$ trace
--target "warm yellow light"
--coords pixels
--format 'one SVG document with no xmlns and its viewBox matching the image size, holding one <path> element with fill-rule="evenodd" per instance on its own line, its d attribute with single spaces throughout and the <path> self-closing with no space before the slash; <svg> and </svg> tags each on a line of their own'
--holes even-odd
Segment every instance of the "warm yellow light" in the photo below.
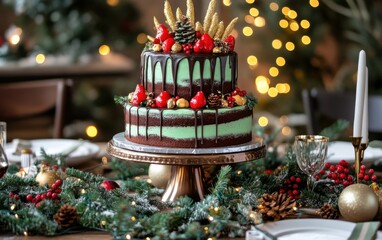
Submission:
<svg viewBox="0 0 382 240">
<path fill-rule="evenodd" d="M 275 87 L 271 87 L 270 89 L 269 87 L 268 94 L 269 96 L 273 98 L 277 96 L 278 94 L 278 92 L 276 88 Z"/>
<path fill-rule="evenodd" d="M 293 10 L 290 10 L 288 13 L 288 17 L 291 19 L 295 19 L 297 16 L 297 12 Z"/>
<path fill-rule="evenodd" d="M 208 216 L 208 220 L 211 221 L 215 220 L 214 219 L 212 216 Z"/>
<path fill-rule="evenodd" d="M 282 94 L 280 93 L 285 93 L 286 89 L 286 88 L 285 84 L 281 83 L 277 83 L 279 84 L 276 84 L 276 88 L 279 93 Z"/>
<path fill-rule="evenodd" d="M 255 2 L 255 0 L 246 0 L 246 3 L 251 4 Z"/>
<path fill-rule="evenodd" d="M 290 8 L 288 7 L 283 7 L 282 9 L 282 13 L 286 16 L 287 16 L 290 10 Z"/>
<path fill-rule="evenodd" d="M 126 237 L 127 240 L 130 240 L 131 239 L 131 235 L 129 234 L 127 234 Z"/>
<path fill-rule="evenodd" d="M 286 88 L 284 93 L 289 93 L 290 91 L 290 85 L 287 83 L 284 84 L 285 88 Z"/>
<path fill-rule="evenodd" d="M 244 19 L 246 23 L 248 23 L 249 24 L 254 22 L 254 17 L 250 15 L 246 15 Z"/>
<path fill-rule="evenodd" d="M 248 64 L 252 66 L 256 66 L 258 64 L 258 60 L 256 56 L 252 55 L 250 55 L 249 57 L 248 55 L 247 62 Z"/>
<path fill-rule="evenodd" d="M 277 3 L 273 2 L 272 1 L 269 5 L 269 8 L 273 11 L 277 11 L 279 9 L 279 5 Z"/>
<path fill-rule="evenodd" d="M 281 131 L 284 136 L 289 136 L 291 133 L 292 132 L 290 127 L 286 126 L 285 125 L 282 129 L 282 131 Z"/>
<path fill-rule="evenodd" d="M 13 45 L 17 45 L 19 43 L 21 39 L 20 35 L 15 34 L 11 36 L 9 40 L 9 42 Z"/>
<path fill-rule="evenodd" d="M 110 52 L 110 47 L 107 45 L 101 45 L 99 48 L 99 54 L 104 56 L 109 54 Z"/>
<path fill-rule="evenodd" d="M 137 42 L 140 44 L 145 44 L 147 41 L 147 35 L 145 33 L 141 33 L 137 35 Z"/>
<path fill-rule="evenodd" d="M 223 4 L 226 6 L 230 6 L 232 4 L 231 0 L 223 0 Z"/>
<path fill-rule="evenodd" d="M 305 35 L 303 36 L 302 36 L 301 40 L 303 44 L 308 45 L 311 43 L 311 38 L 309 36 Z"/>
<path fill-rule="evenodd" d="M 276 62 L 277 65 L 280 66 L 284 66 L 286 62 L 285 58 L 281 57 L 277 57 Z"/>
<path fill-rule="evenodd" d="M 277 39 L 274 39 L 272 42 L 272 47 L 275 49 L 279 49 L 282 47 L 282 43 L 281 40 Z"/>
<path fill-rule="evenodd" d="M 289 51 L 293 51 L 295 48 L 295 47 L 294 43 L 290 42 L 288 42 L 285 44 L 285 48 Z"/>
<path fill-rule="evenodd" d="M 106 1 L 108 5 L 114 7 L 118 5 L 119 4 L 119 0 L 108 0 Z"/>
<path fill-rule="evenodd" d="M 267 78 L 265 76 L 261 76 L 261 75 L 257 77 L 255 81 L 257 90 L 259 93 L 264 94 L 268 92 L 269 86 Z"/>
<path fill-rule="evenodd" d="M 267 126 L 269 122 L 267 117 L 263 116 L 261 116 L 258 120 L 258 124 L 262 127 L 263 127 Z"/>
<path fill-rule="evenodd" d="M 101 220 L 101 225 L 106 225 L 107 223 L 105 220 Z"/>
<path fill-rule="evenodd" d="M 91 125 L 86 128 L 86 132 L 87 136 L 92 137 L 96 137 L 98 133 L 98 131 L 96 127 L 92 125 Z"/>
<path fill-rule="evenodd" d="M 103 162 L 101 163 L 105 165 L 108 164 L 108 158 L 106 156 L 102 156 L 101 161 Z"/>
<path fill-rule="evenodd" d="M 37 54 L 35 58 L 36 63 L 39 64 L 43 64 L 45 61 L 45 55 L 43 54 Z"/>
<path fill-rule="evenodd" d="M 16 208 L 16 204 L 12 204 L 10 207 L 10 211 L 11 209 L 12 211 Z"/>
<path fill-rule="evenodd" d="M 310 27 L 310 22 L 309 21 L 304 19 L 305 20 L 301 20 L 300 24 L 302 28 L 307 29 Z"/>
<path fill-rule="evenodd" d="M 136 221 L 136 217 L 134 216 L 132 216 L 131 219 L 132 221 Z"/>
<path fill-rule="evenodd" d="M 266 23 L 265 19 L 262 17 L 256 17 L 254 21 L 254 25 L 257 27 L 264 27 Z"/>
<path fill-rule="evenodd" d="M 250 9 L 249 12 L 251 16 L 256 17 L 259 15 L 259 10 L 258 9 L 253 7 L 253 8 Z"/>
<path fill-rule="evenodd" d="M 309 3 L 311 6 L 311 7 L 315 8 L 319 6 L 319 1 L 317 0 L 310 0 Z"/>
<path fill-rule="evenodd" d="M 83 188 L 81 191 L 81 194 L 85 194 L 86 192 L 85 188 L 84 190 Z"/>
<path fill-rule="evenodd" d="M 283 124 L 287 124 L 289 120 L 289 117 L 286 115 L 282 115 L 280 118 L 280 122 Z"/>
<path fill-rule="evenodd" d="M 242 31 L 245 36 L 251 36 L 253 33 L 253 31 L 251 27 L 246 26 L 246 27 L 243 28 L 243 31 Z"/>
<path fill-rule="evenodd" d="M 293 31 L 298 31 L 299 27 L 299 24 L 296 22 L 294 21 L 290 23 L 290 29 Z"/>
<path fill-rule="evenodd" d="M 289 26 L 289 22 L 285 19 L 281 19 L 279 22 L 279 26 L 282 28 L 287 28 Z"/>
<path fill-rule="evenodd" d="M 279 71 L 278 68 L 274 67 L 271 67 L 269 70 L 269 72 L 270 76 L 275 77 L 279 75 Z"/>
</svg>

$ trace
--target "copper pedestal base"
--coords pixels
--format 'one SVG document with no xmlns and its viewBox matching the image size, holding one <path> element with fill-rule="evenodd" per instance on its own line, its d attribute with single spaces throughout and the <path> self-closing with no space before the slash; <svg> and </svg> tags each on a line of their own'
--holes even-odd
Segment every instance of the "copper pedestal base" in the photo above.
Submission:
<svg viewBox="0 0 382 240">
<path fill-rule="evenodd" d="M 203 199 L 206 192 L 206 188 L 204 178 L 203 165 L 230 164 L 255 160 L 264 157 L 266 150 L 261 138 L 257 138 L 246 145 L 241 145 L 236 148 L 234 146 L 226 148 L 222 151 L 214 149 L 196 149 L 200 152 L 196 154 L 189 154 L 190 149 L 179 149 L 179 153 L 168 153 L 168 148 L 163 148 L 163 152 L 156 147 L 154 153 L 149 152 L 149 146 L 142 145 L 142 148 L 133 143 L 128 142 L 121 133 L 114 136 L 112 140 L 109 142 L 106 150 L 110 155 L 123 160 L 147 163 L 168 165 L 172 165 L 170 178 L 165 191 L 162 197 L 162 201 L 169 202 L 175 201 L 178 197 L 186 195 L 197 201 Z M 132 151 L 129 144 L 135 146 Z M 182 153 L 187 151 L 187 154 Z"/>
</svg>

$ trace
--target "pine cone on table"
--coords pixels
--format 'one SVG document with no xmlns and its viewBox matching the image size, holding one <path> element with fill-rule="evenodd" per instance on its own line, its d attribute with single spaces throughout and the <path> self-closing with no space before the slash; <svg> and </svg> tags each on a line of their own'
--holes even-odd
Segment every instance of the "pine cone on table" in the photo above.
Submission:
<svg viewBox="0 0 382 240">
<path fill-rule="evenodd" d="M 79 216 L 78 216 L 76 208 L 67 204 L 63 204 L 54 216 L 54 219 L 61 227 L 66 228 L 74 225 L 77 223 Z"/>
<path fill-rule="evenodd" d="M 325 203 L 320 209 L 318 212 L 319 212 L 319 214 L 322 218 L 331 219 L 337 219 L 339 216 L 338 210 L 334 208 L 331 204 L 327 203 Z"/>
<path fill-rule="evenodd" d="M 295 214 L 296 200 L 289 197 L 287 193 L 275 192 L 271 194 L 264 194 L 258 201 L 257 211 L 263 215 L 264 220 L 272 220 L 277 221 L 283 219 L 287 217 Z"/>
</svg>

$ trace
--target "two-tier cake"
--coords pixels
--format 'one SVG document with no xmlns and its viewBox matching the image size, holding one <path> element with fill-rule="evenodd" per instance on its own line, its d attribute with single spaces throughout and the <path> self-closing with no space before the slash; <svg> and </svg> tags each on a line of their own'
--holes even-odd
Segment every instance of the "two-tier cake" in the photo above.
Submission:
<svg viewBox="0 0 382 240">
<path fill-rule="evenodd" d="M 253 97 L 237 87 L 238 70 L 237 65 L 237 55 L 234 51 L 235 43 L 235 38 L 230 35 L 237 18 L 232 20 L 225 28 L 223 21 L 219 22 L 218 15 L 215 11 L 216 0 L 211 0 L 203 24 L 194 20 L 194 9 L 192 0 L 187 0 L 187 10 L 185 16 L 178 7 L 175 17 L 168 1 L 165 1 L 164 9 L 167 25 L 160 23 L 154 16 L 154 23 L 157 33 L 155 37 L 148 36 L 149 41 L 141 56 L 141 82 L 128 97 L 118 98 L 119 102 L 123 104 L 125 117 L 125 138 L 129 141 L 136 143 L 153 146 L 183 148 L 205 148 L 237 145 L 252 141 L 252 110 L 256 102 Z"/>
</svg>

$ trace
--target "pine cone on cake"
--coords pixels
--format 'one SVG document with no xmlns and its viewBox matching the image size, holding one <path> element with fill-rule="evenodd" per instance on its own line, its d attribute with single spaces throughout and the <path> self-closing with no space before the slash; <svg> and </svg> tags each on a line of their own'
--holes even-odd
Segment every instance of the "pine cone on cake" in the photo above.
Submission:
<svg viewBox="0 0 382 240">
<path fill-rule="evenodd" d="M 216 48 L 220 49 L 220 52 L 223 53 L 227 53 L 231 51 L 231 48 L 228 43 L 218 39 L 215 39 L 214 42 L 215 49 Z"/>
<path fill-rule="evenodd" d="M 331 205 L 332 204 L 326 203 L 320 208 L 320 210 L 318 212 L 322 218 L 331 219 L 337 219 L 339 216 L 338 210 Z"/>
<path fill-rule="evenodd" d="M 260 198 L 258 200 L 258 204 L 257 208 L 258 212 L 262 214 L 264 219 L 277 221 L 283 219 L 287 217 L 295 214 L 296 200 L 289 197 L 287 193 L 275 192 L 271 194 L 265 194 Z"/>
<path fill-rule="evenodd" d="M 192 26 L 187 17 L 183 16 L 182 16 L 181 20 L 176 22 L 176 28 L 175 33 L 174 40 L 179 43 L 182 44 L 194 43 L 195 39 L 195 31 L 192 27 Z"/>
<path fill-rule="evenodd" d="M 61 227 L 66 228 L 74 225 L 77 223 L 79 216 L 78 216 L 76 208 L 67 204 L 63 204 L 54 216 L 54 219 Z"/>
<path fill-rule="evenodd" d="M 211 93 L 208 97 L 207 99 L 207 103 L 209 108 L 216 108 L 220 107 L 222 103 L 221 100 L 221 96 L 218 94 Z"/>
</svg>

